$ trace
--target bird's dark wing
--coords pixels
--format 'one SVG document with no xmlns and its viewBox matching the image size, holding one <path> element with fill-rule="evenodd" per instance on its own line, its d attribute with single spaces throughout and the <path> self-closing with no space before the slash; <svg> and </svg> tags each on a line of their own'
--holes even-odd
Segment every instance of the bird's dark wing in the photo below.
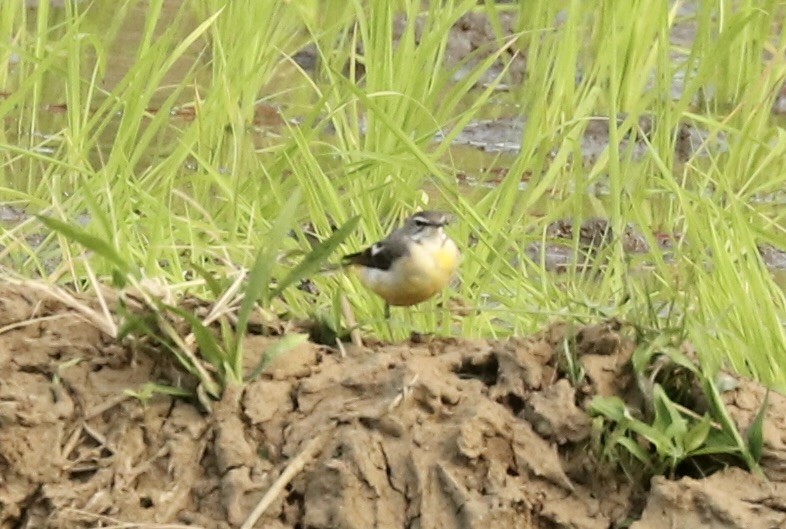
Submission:
<svg viewBox="0 0 786 529">
<path fill-rule="evenodd" d="M 394 261 L 408 253 L 408 249 L 405 241 L 401 240 L 397 237 L 391 237 L 383 241 L 379 242 L 360 252 L 347 255 L 342 258 L 342 263 L 346 265 L 357 265 L 384 270 L 389 270 Z"/>
</svg>

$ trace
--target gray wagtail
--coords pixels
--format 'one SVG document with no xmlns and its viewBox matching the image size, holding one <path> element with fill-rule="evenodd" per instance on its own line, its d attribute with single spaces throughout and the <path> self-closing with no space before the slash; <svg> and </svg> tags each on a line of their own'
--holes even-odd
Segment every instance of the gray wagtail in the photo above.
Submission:
<svg viewBox="0 0 786 529">
<path fill-rule="evenodd" d="M 422 302 L 434 296 L 448 284 L 460 261 L 460 253 L 454 241 L 445 233 L 444 228 L 452 220 L 448 214 L 436 211 L 422 211 L 411 216 L 399 227 L 382 240 L 362 251 L 344 256 L 342 264 L 350 266 L 356 270 L 362 284 L 385 300 L 385 318 L 390 317 L 390 306 L 411 306 Z"/>
</svg>

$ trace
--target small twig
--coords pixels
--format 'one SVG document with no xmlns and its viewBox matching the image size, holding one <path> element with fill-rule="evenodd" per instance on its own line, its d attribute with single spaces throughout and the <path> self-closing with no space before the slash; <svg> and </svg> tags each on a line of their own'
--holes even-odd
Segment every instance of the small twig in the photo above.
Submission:
<svg viewBox="0 0 786 529">
<path fill-rule="evenodd" d="M 112 331 L 111 337 L 116 338 L 118 334 L 118 327 L 114 320 L 112 313 L 109 308 L 105 298 L 99 285 L 100 284 L 87 259 L 85 262 L 85 269 L 88 275 L 89 280 L 94 287 L 96 298 L 101 308 L 103 314 L 104 320 Z"/>
<path fill-rule="evenodd" d="M 111 398 L 93 407 L 86 410 L 85 411 L 83 419 L 86 421 L 91 419 L 97 416 L 131 398 L 131 396 L 127 394 L 122 394 Z"/>
<path fill-rule="evenodd" d="M 397 394 L 395 398 L 391 401 L 387 408 L 387 413 L 391 412 L 395 408 L 410 394 L 412 389 L 419 378 L 419 374 L 415 374 L 409 383 L 404 384 L 401 389 Z"/>
<path fill-rule="evenodd" d="M 240 290 L 248 272 L 242 269 L 238 275 L 230 286 L 212 306 L 210 311 L 203 321 L 203 325 L 208 326 L 221 317 L 225 313 L 231 312 L 231 308 L 237 304 L 236 295 Z"/>
<path fill-rule="evenodd" d="M 79 439 L 81 436 L 83 430 L 82 425 L 78 424 L 66 442 L 61 449 L 61 457 L 62 461 L 66 461 L 78 443 Z"/>
<path fill-rule="evenodd" d="M 72 314 L 66 313 L 62 313 L 60 314 L 55 314 L 27 319 L 22 321 L 14 322 L 0 328 L 0 335 L 11 331 L 41 322 L 55 320 L 65 318 Z"/>
<path fill-rule="evenodd" d="M 83 421 L 82 426 L 83 430 L 95 440 L 99 443 L 99 446 L 106 449 L 113 455 L 117 452 L 108 442 L 105 436 L 93 428 Z"/>
<path fill-rule="evenodd" d="M 122 478 L 125 484 L 131 484 L 136 480 L 138 476 L 147 471 L 152 465 L 156 461 L 169 453 L 170 447 L 166 445 L 162 447 L 154 454 L 139 464 L 129 469 L 123 473 Z M 119 479 L 116 475 L 115 480 Z"/>
<path fill-rule="evenodd" d="M 692 418 L 699 421 L 703 420 L 705 417 L 692 410 L 676 402 L 671 402 L 678 410 Z M 723 426 L 719 423 L 715 421 L 710 421 L 709 423 L 711 427 L 719 431 L 723 431 Z"/>
<path fill-rule="evenodd" d="M 318 453 L 322 448 L 324 442 L 332 428 L 330 428 L 311 440 L 304 448 L 285 468 L 280 475 L 267 491 L 242 525 L 240 529 L 251 529 L 277 497 L 284 489 Z"/>
<path fill-rule="evenodd" d="M 346 358 L 347 354 L 346 349 L 340 339 L 340 338 L 336 337 L 336 343 L 339 350 L 340 356 L 342 358 Z"/>
<path fill-rule="evenodd" d="M 31 281 L 20 281 L 15 284 L 28 287 L 41 292 L 43 292 L 52 296 L 67 306 L 75 311 L 89 323 L 107 335 L 113 337 L 117 337 L 117 326 L 111 319 L 107 320 L 97 312 L 78 300 L 66 291 L 55 286 Z"/>
<path fill-rule="evenodd" d="M 100 514 L 74 508 L 67 507 L 63 509 L 63 514 L 71 513 L 77 517 L 87 518 L 104 522 L 108 522 L 112 525 L 99 525 L 104 529 L 200 529 L 200 526 L 176 524 L 163 524 L 144 522 L 131 522 L 125 523 L 115 518 Z"/>
</svg>

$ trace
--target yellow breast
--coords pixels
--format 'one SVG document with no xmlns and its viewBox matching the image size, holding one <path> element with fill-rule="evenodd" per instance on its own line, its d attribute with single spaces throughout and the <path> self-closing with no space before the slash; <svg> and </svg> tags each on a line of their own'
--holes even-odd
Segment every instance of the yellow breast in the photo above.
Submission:
<svg viewBox="0 0 786 529">
<path fill-rule="evenodd" d="M 431 298 L 448 284 L 459 263 L 460 253 L 454 242 L 447 238 L 441 241 L 439 239 L 410 244 L 408 255 L 399 259 L 387 270 L 368 268 L 361 268 L 358 273 L 362 283 L 384 299 L 389 305 L 402 306 L 413 305 Z"/>
</svg>

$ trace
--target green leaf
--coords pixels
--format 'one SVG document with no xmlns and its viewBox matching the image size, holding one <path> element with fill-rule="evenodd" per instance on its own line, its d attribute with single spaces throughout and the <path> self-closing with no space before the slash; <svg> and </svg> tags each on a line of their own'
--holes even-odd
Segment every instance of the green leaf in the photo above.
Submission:
<svg viewBox="0 0 786 529">
<path fill-rule="evenodd" d="M 35 215 L 41 222 L 50 229 L 59 233 L 71 241 L 79 243 L 87 249 L 92 251 L 111 262 L 115 267 L 125 274 L 137 273 L 134 269 L 119 253 L 112 244 L 91 234 L 79 226 L 51 217 Z"/>
<path fill-rule="evenodd" d="M 724 431 L 713 428 L 711 428 L 703 445 L 692 452 L 691 456 L 716 455 L 723 455 L 735 457 L 740 457 L 741 453 L 733 437 L 729 435 Z"/>
<path fill-rule="evenodd" d="M 756 462 L 760 461 L 763 451 L 764 445 L 763 428 L 769 397 L 769 389 L 767 389 L 763 402 L 754 420 L 749 427 L 747 434 L 748 449 Z"/>
<path fill-rule="evenodd" d="M 660 347 L 659 341 L 657 338 L 653 341 L 645 344 L 646 343 L 639 344 L 636 348 L 631 358 L 631 362 L 635 373 L 643 373 L 648 365 L 650 365 L 654 356 L 659 353 Z"/>
<path fill-rule="evenodd" d="M 121 307 L 118 311 L 123 316 L 117 335 L 117 340 L 120 341 L 133 334 L 140 334 L 150 336 L 156 338 L 156 330 L 155 332 L 156 322 L 155 315 L 151 312 L 139 314 L 133 313 Z"/>
<path fill-rule="evenodd" d="M 103 231 L 103 235 L 107 238 L 111 238 L 114 232 L 105 208 L 101 207 L 96 197 L 87 184 L 80 187 L 80 194 L 84 197 L 91 220 L 95 222 Z"/>
<path fill-rule="evenodd" d="M 733 450 L 739 453 L 740 457 L 744 460 L 750 471 L 758 475 L 762 475 L 762 471 L 738 429 L 736 424 L 726 408 L 721 395 L 713 381 L 709 377 L 705 377 L 703 381 L 704 394 L 707 398 L 710 409 L 713 416 L 721 425 L 723 432 L 732 442 Z"/>
<path fill-rule="evenodd" d="M 671 361 L 678 365 L 687 369 L 692 373 L 699 376 L 699 370 L 696 364 L 684 353 L 677 348 L 670 346 L 664 349 L 664 353 L 668 356 Z"/>
<path fill-rule="evenodd" d="M 224 373 L 225 362 L 228 357 L 227 353 L 219 344 L 215 336 L 202 322 L 197 316 L 186 310 L 174 306 L 164 305 L 166 309 L 184 318 L 189 324 L 197 342 L 201 355 L 221 373 Z"/>
<path fill-rule="evenodd" d="M 685 419 L 677 409 L 660 384 L 653 385 L 653 396 L 655 412 L 655 419 L 652 426 L 656 429 L 667 434 L 672 438 L 681 438 L 687 431 L 688 425 Z"/>
<path fill-rule="evenodd" d="M 685 452 L 689 455 L 693 455 L 694 452 L 704 446 L 707 440 L 711 430 L 711 421 L 709 417 L 705 415 L 702 419 L 686 432 L 683 438 L 683 445 Z"/>
<path fill-rule="evenodd" d="M 296 282 L 315 273 L 335 250 L 355 229 L 360 219 L 360 216 L 355 216 L 348 221 L 337 230 L 326 240 L 317 245 L 299 264 L 295 266 L 279 284 L 272 293 L 271 297 L 277 296 L 285 289 Z"/>
<path fill-rule="evenodd" d="M 602 415 L 616 422 L 621 422 L 627 419 L 628 413 L 626 406 L 623 400 L 615 396 L 596 396 L 591 401 L 589 409 L 590 413 L 594 415 Z"/>
<path fill-rule="evenodd" d="M 629 437 L 621 436 L 615 439 L 616 444 L 620 445 L 632 455 L 646 466 L 651 468 L 652 464 L 651 455 L 639 444 Z"/>
<path fill-rule="evenodd" d="M 186 356 L 176 347 L 160 332 L 158 327 L 157 316 L 151 312 L 139 315 L 129 311 L 120 304 L 119 311 L 123 317 L 123 321 L 119 330 L 118 334 L 121 339 L 133 334 L 138 334 L 149 337 L 155 343 L 169 351 L 176 358 L 183 368 L 193 375 L 199 377 L 199 373 Z"/>
<path fill-rule="evenodd" d="M 242 380 L 242 338 L 245 334 L 250 316 L 256 302 L 260 301 L 262 305 L 267 306 L 272 298 L 270 294 L 270 285 L 277 260 L 277 254 L 280 247 L 287 234 L 295 224 L 296 213 L 301 199 L 301 192 L 298 188 L 281 209 L 278 216 L 265 236 L 263 244 L 258 253 L 249 275 L 246 291 L 238 313 L 237 319 L 235 341 L 230 350 L 232 354 L 232 372 L 235 380 Z"/>
<path fill-rule="evenodd" d="M 738 445 L 742 445 L 742 440 L 738 430 L 736 424 L 730 415 L 714 382 L 709 377 L 704 377 L 703 384 L 704 394 L 707 398 L 711 415 L 720 424 L 723 431 L 737 442 Z"/>
<path fill-rule="evenodd" d="M 630 429 L 643 437 L 648 441 L 654 445 L 659 455 L 664 456 L 672 456 L 679 451 L 674 445 L 671 438 L 667 433 L 641 421 L 632 420 L 629 425 Z"/>
<path fill-rule="evenodd" d="M 261 304 L 267 306 L 271 298 L 270 293 L 270 284 L 277 259 L 277 253 L 286 235 L 294 225 L 296 212 L 301 199 L 301 191 L 297 189 L 283 207 L 270 229 L 265 235 L 264 242 L 257 255 L 250 272 L 243 301 L 238 313 L 238 321 L 236 327 L 238 335 L 242 336 L 245 332 L 250 315 L 255 303 L 259 300 Z"/>
<path fill-rule="evenodd" d="M 203 279 L 214 297 L 216 298 L 220 298 L 224 291 L 224 290 L 218 280 L 209 272 L 204 268 L 196 263 L 192 262 L 191 265 L 196 273 Z"/>
</svg>

